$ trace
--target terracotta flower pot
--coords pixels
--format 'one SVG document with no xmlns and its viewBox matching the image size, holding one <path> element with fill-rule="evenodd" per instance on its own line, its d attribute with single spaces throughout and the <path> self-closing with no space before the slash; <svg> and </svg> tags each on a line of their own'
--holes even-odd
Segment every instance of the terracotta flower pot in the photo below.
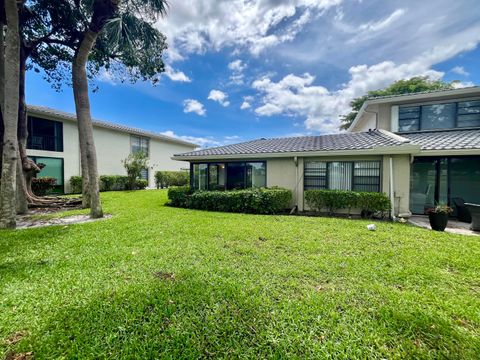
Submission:
<svg viewBox="0 0 480 360">
<path fill-rule="evenodd" d="M 448 221 L 448 213 L 429 213 L 429 220 L 432 230 L 439 231 L 444 231 L 447 225 Z"/>
</svg>

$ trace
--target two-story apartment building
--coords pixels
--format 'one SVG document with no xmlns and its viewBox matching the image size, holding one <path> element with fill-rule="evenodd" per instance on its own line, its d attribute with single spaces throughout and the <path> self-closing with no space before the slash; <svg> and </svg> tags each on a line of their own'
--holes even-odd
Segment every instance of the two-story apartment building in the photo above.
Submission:
<svg viewBox="0 0 480 360">
<path fill-rule="evenodd" d="M 159 134 L 102 121 L 94 120 L 94 138 L 97 152 L 98 170 L 100 175 L 127 175 L 121 161 L 131 153 L 139 151 L 143 151 L 149 155 L 149 166 L 142 174 L 142 178 L 148 180 L 148 187 L 155 187 L 154 173 L 159 170 L 175 170 L 188 169 L 188 164 L 171 160 L 172 155 L 176 153 L 194 150 L 197 146 L 189 142 Z M 28 106 L 28 130 L 27 153 L 36 163 L 45 163 L 45 167 L 38 176 L 56 178 L 59 192 L 70 192 L 69 179 L 73 176 L 81 174 L 80 154 L 77 123 L 75 115 L 48 108 L 36 106 Z"/>
<path fill-rule="evenodd" d="M 292 190 L 294 194 L 293 204 L 304 210 L 304 191 L 310 189 L 334 189 L 385 192 L 391 199 L 394 215 L 424 214 L 425 210 L 438 202 L 452 203 L 452 199 L 461 198 L 466 202 L 480 203 L 480 87 L 375 98 L 366 101 L 348 131 L 340 134 L 288 138 L 260 139 L 238 144 L 178 154 L 173 159 L 191 162 L 191 186 L 198 189 L 229 189 L 262 186 L 281 186 Z"/>
</svg>

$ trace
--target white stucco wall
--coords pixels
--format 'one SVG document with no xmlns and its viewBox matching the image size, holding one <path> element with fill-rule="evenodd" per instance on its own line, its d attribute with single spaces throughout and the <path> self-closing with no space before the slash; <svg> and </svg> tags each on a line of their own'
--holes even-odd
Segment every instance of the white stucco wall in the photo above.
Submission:
<svg viewBox="0 0 480 360">
<path fill-rule="evenodd" d="M 131 147 L 130 134 L 126 132 L 109 129 L 98 126 L 94 126 L 94 137 L 97 155 L 98 171 L 100 175 L 125 175 L 126 173 L 121 161 L 127 157 L 130 153 Z M 70 190 L 69 181 L 72 176 L 81 175 L 78 133 L 77 126 L 75 122 L 68 120 L 61 120 L 56 118 L 51 120 L 60 121 L 63 123 L 63 137 L 64 151 L 60 152 L 33 150 L 30 149 L 26 152 L 31 156 L 37 156 L 59 158 L 64 158 L 64 176 L 65 190 L 68 194 Z M 156 138 L 149 138 L 149 187 L 155 187 L 154 173 L 159 170 L 181 170 L 189 167 L 188 162 L 183 162 L 171 160 L 171 156 L 177 153 L 188 152 L 194 150 L 194 146 L 187 145 Z"/>
</svg>

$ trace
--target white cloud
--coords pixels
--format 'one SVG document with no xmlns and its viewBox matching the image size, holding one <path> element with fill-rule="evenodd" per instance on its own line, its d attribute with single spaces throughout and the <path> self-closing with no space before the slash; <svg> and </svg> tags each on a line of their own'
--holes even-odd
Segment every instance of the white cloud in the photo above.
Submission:
<svg viewBox="0 0 480 360">
<path fill-rule="evenodd" d="M 204 116 L 206 115 L 206 111 L 203 104 L 198 101 L 194 99 L 187 99 L 183 101 L 184 110 L 182 110 L 186 113 L 195 113 L 200 116 Z"/>
<path fill-rule="evenodd" d="M 365 31 L 373 32 L 382 30 L 388 27 L 396 21 L 403 15 L 405 14 L 406 10 L 404 9 L 397 9 L 391 14 L 387 17 L 378 21 L 374 22 L 369 22 L 361 24 L 359 27 L 360 30 Z"/>
<path fill-rule="evenodd" d="M 213 89 L 214 90 L 211 90 L 208 96 L 208 99 L 219 103 L 223 106 L 226 107 L 230 105 L 230 103 L 228 100 L 228 95 L 222 91 Z"/>
<path fill-rule="evenodd" d="M 173 69 L 170 65 L 166 65 L 165 68 L 165 74 L 170 80 L 180 82 L 191 82 L 191 80 L 186 74 L 181 71 L 177 71 Z"/>
<path fill-rule="evenodd" d="M 467 76 L 470 74 L 463 68 L 465 67 L 460 66 L 456 66 L 450 70 L 453 73 L 463 76 Z"/>
<path fill-rule="evenodd" d="M 352 66 L 349 70 L 350 80 L 337 90 L 330 90 L 323 86 L 314 84 L 315 77 L 307 73 L 299 76 L 291 73 L 276 83 L 268 77 L 259 78 L 251 86 L 263 95 L 263 104 L 254 110 L 259 116 L 285 115 L 290 116 L 303 117 L 306 129 L 324 132 L 337 132 L 340 124 L 340 115 L 348 113 L 350 109 L 349 103 L 352 99 L 365 94 L 370 90 L 384 88 L 396 80 L 409 78 L 415 76 L 429 76 L 434 79 L 442 78 L 444 73 L 430 69 L 432 65 L 442 62 L 464 51 L 473 49 L 480 40 L 480 33 L 461 39 L 462 33 L 454 35 L 460 41 L 438 45 L 414 58 L 411 62 L 396 65 L 393 61 L 384 61 L 371 66 L 365 65 Z M 467 86 L 472 83 L 460 83 L 456 86 Z"/>
<path fill-rule="evenodd" d="M 166 130 L 168 131 L 161 132 L 161 134 L 167 136 L 179 139 L 197 144 L 200 148 L 213 147 L 217 146 L 221 146 L 240 141 L 241 137 L 237 135 L 228 136 L 220 137 L 220 139 L 216 137 L 211 136 L 203 137 L 199 137 L 184 135 L 179 135 L 175 133 L 175 132 L 171 130 Z"/>
<path fill-rule="evenodd" d="M 253 96 L 245 96 L 244 98 L 243 96 L 243 101 L 240 107 L 240 109 L 245 110 L 251 108 L 251 103 L 254 99 Z"/>
<path fill-rule="evenodd" d="M 238 59 L 233 61 L 228 64 L 228 68 L 233 71 L 237 72 L 241 72 L 245 69 L 246 65 L 243 63 L 241 59 Z"/>
<path fill-rule="evenodd" d="M 455 89 L 470 87 L 476 86 L 475 85 L 473 82 L 469 81 L 461 82 L 463 81 L 454 81 L 452 84 Z"/>
<path fill-rule="evenodd" d="M 218 50 L 226 46 L 246 48 L 253 54 L 258 54 L 267 48 L 293 39 L 303 27 L 307 23 L 313 18 L 312 14 L 320 14 L 327 9 L 339 4 L 343 0 L 238 0 L 222 1 L 200 0 L 185 0 L 171 3 L 168 17 L 158 22 L 159 29 L 166 34 L 169 40 L 169 56 L 172 61 L 180 59 L 186 54 L 195 53 L 202 53 L 208 50 Z"/>
</svg>

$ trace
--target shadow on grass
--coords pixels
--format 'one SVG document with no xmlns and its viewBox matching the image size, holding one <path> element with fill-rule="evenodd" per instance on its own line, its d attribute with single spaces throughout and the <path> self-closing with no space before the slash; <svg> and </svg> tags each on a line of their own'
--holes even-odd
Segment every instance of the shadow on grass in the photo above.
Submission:
<svg viewBox="0 0 480 360">
<path fill-rule="evenodd" d="M 364 305 L 354 304 L 350 301 L 353 295 L 327 293 L 293 300 L 271 294 L 260 295 L 245 290 L 240 282 L 215 278 L 210 280 L 201 275 L 188 277 L 151 273 L 151 279 L 121 287 L 122 291 L 114 290 L 104 292 L 86 302 L 81 300 L 55 313 L 40 330 L 22 341 L 15 350 L 19 352 L 33 351 L 36 359 L 61 357 L 70 358 L 276 358 L 313 358 L 338 357 L 350 359 L 372 357 L 412 357 L 423 358 L 450 357 L 461 354 L 467 358 L 476 352 L 470 338 L 439 315 L 433 315 L 427 310 L 411 309 L 405 304 L 392 308 L 393 303 L 369 313 L 364 309 L 373 305 L 367 300 Z"/>
</svg>

